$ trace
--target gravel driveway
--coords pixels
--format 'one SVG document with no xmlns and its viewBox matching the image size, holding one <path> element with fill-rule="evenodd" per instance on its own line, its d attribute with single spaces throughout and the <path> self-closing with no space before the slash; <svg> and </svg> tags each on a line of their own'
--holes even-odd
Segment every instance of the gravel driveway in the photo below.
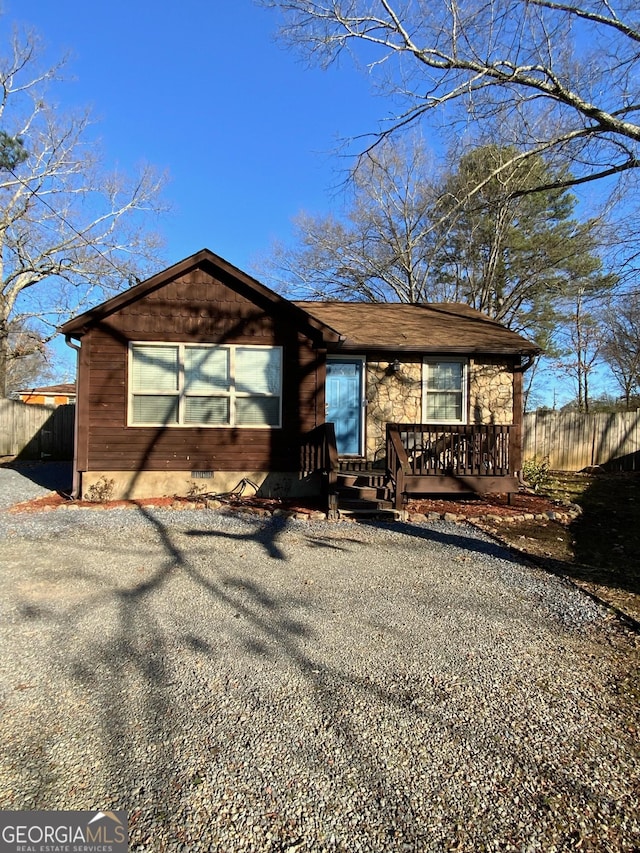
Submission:
<svg viewBox="0 0 640 853">
<path fill-rule="evenodd" d="M 5 509 L 17 503 L 37 498 L 58 490 L 66 492 L 70 491 L 73 476 L 71 462 L 25 462 L 13 462 L 10 468 L 0 464 L 0 510 Z"/>
<path fill-rule="evenodd" d="M 32 514 L 0 512 L 0 545 L 2 557 L 0 809 L 124 808 L 129 812 L 131 851 L 189 851 L 634 851 L 640 846 L 638 711 L 623 689 L 634 659 L 636 640 L 587 597 L 557 579 L 513 561 L 501 548 L 466 525 L 370 525 L 314 523 L 204 511 L 67 509 Z"/>
</svg>

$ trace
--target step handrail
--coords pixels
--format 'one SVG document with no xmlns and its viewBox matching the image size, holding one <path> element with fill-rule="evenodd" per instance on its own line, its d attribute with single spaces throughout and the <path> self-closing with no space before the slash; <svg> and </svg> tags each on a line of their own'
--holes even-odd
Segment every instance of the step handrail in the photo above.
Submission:
<svg viewBox="0 0 640 853">
<path fill-rule="evenodd" d="M 394 508 L 401 511 L 405 496 L 405 476 L 409 474 L 411 470 L 407 454 L 400 433 L 400 425 L 396 423 L 387 423 L 386 432 L 386 456 L 387 472 L 392 484 Z"/>
</svg>

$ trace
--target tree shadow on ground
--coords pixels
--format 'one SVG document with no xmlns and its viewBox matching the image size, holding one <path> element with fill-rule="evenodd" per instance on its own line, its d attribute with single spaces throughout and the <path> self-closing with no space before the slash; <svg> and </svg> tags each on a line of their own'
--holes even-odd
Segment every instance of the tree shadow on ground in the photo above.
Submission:
<svg viewBox="0 0 640 853">
<path fill-rule="evenodd" d="M 260 663 L 275 648 L 278 660 L 301 674 L 329 735 L 328 739 L 348 753 L 360 779 L 380 801 L 394 803 L 396 827 L 392 838 L 415 836 L 409 792 L 401 796 L 384 772 L 383 757 L 369 752 L 345 711 L 343 693 L 354 688 L 371 697 L 399 708 L 410 709 L 406 692 L 380 685 L 373 678 L 358 678 L 319 663 L 308 648 L 315 632 L 308 622 L 292 618 L 288 612 L 293 601 L 289 596 L 276 596 L 247 574 L 223 571 L 225 542 L 257 542 L 270 558 L 286 561 L 287 556 L 279 541 L 289 523 L 285 517 L 255 523 L 247 522 L 247 533 L 200 531 L 182 531 L 191 538 L 214 536 L 220 543 L 220 561 L 211 574 L 202 572 L 178 543 L 176 533 L 154 513 L 140 508 L 141 513 L 153 527 L 164 550 L 164 563 L 151 576 L 131 587 L 100 593 L 67 612 L 58 636 L 62 663 L 81 692 L 91 696 L 98 711 L 105 771 L 114 792 L 110 807 L 127 809 L 133 816 L 133 835 L 139 842 L 154 823 L 176 819 L 162 807 L 188 781 L 181 777 L 181 746 L 185 736 L 174 693 L 175 675 L 169 661 L 173 652 L 163 629 L 150 610 L 151 599 L 165 594 L 173 578 L 182 573 L 214 604 L 222 606 L 241 646 Z M 83 636 L 80 629 L 88 608 L 109 608 L 115 616 L 115 628 L 107 637 Z M 215 661 L 220 651 L 205 635 L 204 626 L 195 620 L 179 641 L 192 652 Z M 327 764 L 327 745 L 305 744 L 304 754 L 314 772 Z M 299 832 L 289 817 L 279 829 L 283 843 L 293 843 Z M 148 756 L 144 770 L 131 757 L 140 754 L 140 740 L 147 744 Z M 332 547 L 327 536 L 322 547 Z"/>
<path fill-rule="evenodd" d="M 193 588 L 223 607 L 228 617 L 228 628 L 251 654 L 262 655 L 267 644 L 275 644 L 289 660 L 297 661 L 304 671 L 312 671 L 297 652 L 296 643 L 310 633 L 306 625 L 290 616 L 288 597 L 275 597 L 250 578 L 224 571 L 224 542 L 220 543 L 218 559 L 212 578 L 199 571 L 179 542 L 175 532 L 153 512 L 141 507 L 137 510 L 154 532 L 162 554 L 159 564 L 142 579 L 124 587 L 110 581 L 109 577 L 71 567 L 68 578 L 86 582 L 91 592 L 64 607 L 62 616 L 56 603 L 22 601 L 20 616 L 36 628 L 38 623 L 52 625 L 54 671 L 62 672 L 74 688 L 80 705 L 90 705 L 100 732 L 100 755 L 94 755 L 96 775 L 105 779 L 112 795 L 108 807 L 127 809 L 138 823 L 138 833 L 147 831 L 141 826 L 152 812 L 154 821 L 161 817 L 161 802 L 170 799 L 170 789 L 179 775 L 184 719 L 178 712 L 174 693 L 176 652 L 180 657 L 180 648 L 214 659 L 217 654 L 216 644 L 209 639 L 202 624 L 195 621 L 176 635 L 157 620 L 157 600 L 170 594 L 171 580 L 181 574 L 188 576 Z M 258 541 L 270 556 L 284 560 L 285 555 L 276 542 L 287 520 L 277 518 L 270 525 L 256 524 L 239 538 Z M 34 797 L 36 806 L 51 809 L 57 777 L 39 773 L 37 786 L 26 782 L 26 767 L 19 787 Z M 38 764 L 50 762 L 56 745 L 40 738 Z M 115 560 L 135 550 L 135 541 L 127 547 L 115 540 Z M 139 798 L 146 800 L 147 818 L 140 814 Z M 247 634 L 247 624 L 251 634 L 265 639 L 260 643 Z M 104 631 L 95 633 L 96 616 Z M 65 566 L 60 566 L 59 576 L 65 576 Z"/>
<path fill-rule="evenodd" d="M 246 533 L 233 533 L 223 530 L 216 531 L 195 528 L 184 531 L 184 535 L 194 538 L 224 539 L 234 541 L 254 541 L 260 544 L 271 558 L 285 561 L 289 558 L 279 544 L 279 539 L 290 525 L 286 516 L 277 516 L 273 515 L 259 522 L 247 517 L 238 517 L 236 522 L 246 524 L 247 528 Z M 303 540 L 315 549 L 344 550 L 349 543 L 363 544 L 361 540 L 353 538 L 341 537 L 339 543 L 330 537 L 310 536 L 306 532 Z"/>
<path fill-rule="evenodd" d="M 600 584 L 624 589 L 640 597 L 640 473 L 595 475 L 579 500 L 583 513 L 570 524 L 576 566 L 567 565 L 567 573 L 573 577 L 591 580 Z"/>
<path fill-rule="evenodd" d="M 255 577 L 250 565 L 244 572 L 230 567 L 229 548 L 243 542 L 256 542 L 265 555 L 286 565 L 287 551 L 283 537 L 290 523 L 284 518 L 244 522 L 247 531 L 179 530 L 158 513 L 138 508 L 161 548 L 160 560 L 139 580 L 123 586 L 109 581 L 108 571 L 83 600 L 59 612 L 42 610 L 27 616 L 31 620 L 50 620 L 54 625 L 56 663 L 75 688 L 77 702 L 89 705 L 99 727 L 101 752 L 95 771 L 106 775 L 110 800 L 99 807 L 123 808 L 130 813 L 131 843 L 158 842 L 158 826 L 175 843 L 187 844 L 182 814 L 170 809 L 169 803 L 189 803 L 205 769 L 184 763 L 185 741 L 193 737 L 185 717 L 185 708 L 192 714 L 207 713 L 210 721 L 218 715 L 216 681 L 200 683 L 197 696 L 179 692 L 177 669 L 200 657 L 220 666 L 212 668 L 224 694 L 229 676 L 220 638 L 224 632 L 249 653 L 258 668 L 270 652 L 282 667 L 292 669 L 299 677 L 303 695 L 296 694 L 295 701 L 308 701 L 319 722 L 317 734 L 300 746 L 300 754 L 312 773 L 331 774 L 334 785 L 349 784 L 362 791 L 373 813 L 389 814 L 389 849 L 398 849 L 403 839 L 417 839 L 416 845 L 429 843 L 425 828 L 416 823 L 410 788 L 399 788 L 396 778 L 389 773 L 389 756 L 374 747 L 357 714 L 369 706 L 411 726 L 424 724 L 433 737 L 471 747 L 490 766 L 495 755 L 527 774 L 530 770 L 509 752 L 508 740 L 475 743 L 475 733 L 449 712 L 456 693 L 433 680 L 427 670 L 419 682 L 407 675 L 375 669 L 363 675 L 350 667 L 347 648 L 343 665 L 323 662 L 312 616 L 313 601 L 291 591 L 278 595 Z M 470 536 L 405 524 L 392 526 L 393 532 L 477 553 L 506 556 L 502 547 Z M 210 603 L 214 624 L 202 620 L 202 605 L 192 610 L 182 599 L 183 620 L 173 611 L 172 579 L 187 576 L 190 594 Z M 274 816 L 269 830 L 284 850 L 295 843 L 303 828 L 284 809 L 281 823 Z M 308 546 L 346 550 L 346 543 L 366 547 L 357 537 L 338 537 L 331 531 L 310 536 Z M 574 782 L 554 768 L 539 770 L 549 788 L 570 791 Z M 196 551 L 199 536 L 205 542 L 218 542 L 206 565 L 199 564 Z M 52 808 L 46 790 L 55 791 L 55 778 L 39 789 L 35 806 Z M 40 761 L 48 767 L 56 745 L 42 741 Z M 247 716 L 261 708 L 260 686 L 253 698 L 247 693 Z M 95 610 L 103 619 L 104 633 L 95 634 Z M 205 759 L 213 765 L 218 747 L 215 743 Z M 308 613 L 306 617 L 293 618 L 291 608 Z M 585 785 L 584 798 L 594 798 L 594 791 Z M 294 744 L 280 744 L 281 750 L 294 750 Z M 352 777 L 340 781 L 347 766 Z M 113 559 L 125 553 L 122 542 Z M 303 544 L 307 542 L 306 532 L 298 533 Z M 267 563 L 276 572 L 280 565 Z M 342 764 L 333 764 L 339 754 Z"/>
<path fill-rule="evenodd" d="M 9 468 L 17 472 L 26 479 L 43 488 L 66 495 L 70 494 L 73 475 L 73 463 L 69 461 L 56 461 L 46 462 L 11 460 L 9 462 L 3 463 L 1 467 Z"/>
<path fill-rule="evenodd" d="M 499 540 L 509 545 L 519 555 L 552 573 L 568 579 L 590 594 L 611 605 L 640 629 L 640 473 L 570 473 L 556 472 L 548 493 L 549 497 L 578 504 L 583 511 L 568 526 L 557 520 L 527 520 L 498 525 L 486 519 L 482 524 L 483 529 L 490 529 Z"/>
<path fill-rule="evenodd" d="M 494 540 L 489 540 L 482 538 L 475 534 L 465 534 L 462 526 L 459 533 L 450 533 L 450 524 L 447 530 L 440 529 L 436 526 L 426 526 L 403 522 L 394 522 L 392 529 L 404 535 L 433 542 L 445 546 L 458 548 L 468 552 L 514 560 L 513 555 L 501 544 Z M 372 520 L 361 523 L 379 529 L 383 529 L 389 526 L 388 523 Z"/>
</svg>

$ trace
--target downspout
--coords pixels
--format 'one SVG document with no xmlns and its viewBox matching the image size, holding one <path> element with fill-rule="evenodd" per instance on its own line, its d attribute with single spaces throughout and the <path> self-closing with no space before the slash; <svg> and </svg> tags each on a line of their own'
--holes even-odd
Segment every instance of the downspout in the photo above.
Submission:
<svg viewBox="0 0 640 853">
<path fill-rule="evenodd" d="M 79 359 L 81 347 L 73 343 L 69 335 L 65 335 L 65 344 L 76 351 L 76 396 L 74 418 L 74 443 L 73 466 L 73 475 L 71 495 L 72 499 L 78 499 L 80 495 L 80 479 L 78 469 L 78 433 L 79 403 L 79 377 L 80 366 Z"/>
</svg>

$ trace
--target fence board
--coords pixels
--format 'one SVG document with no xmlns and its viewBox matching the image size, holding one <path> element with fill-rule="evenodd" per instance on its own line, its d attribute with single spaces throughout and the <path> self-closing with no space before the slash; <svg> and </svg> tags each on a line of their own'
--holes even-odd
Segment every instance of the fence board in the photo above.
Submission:
<svg viewBox="0 0 640 853">
<path fill-rule="evenodd" d="M 49 406 L 28 404 L 8 399 L 0 399 L 0 456 L 19 456 L 26 459 L 72 459 L 75 409 L 73 404 L 55 407 Z"/>
<path fill-rule="evenodd" d="M 601 413 L 586 414 L 571 412 L 535 412 L 525 414 L 523 426 L 523 459 L 549 457 L 551 469 L 578 471 L 591 466 L 602 465 L 612 470 L 640 471 L 640 410 L 635 412 Z M 19 456 L 32 459 L 73 459 L 74 405 L 54 407 L 27 404 L 6 399 L 0 401 L 0 456 Z"/>
<path fill-rule="evenodd" d="M 628 471 L 640 471 L 640 410 L 633 412 L 602 413 L 550 412 L 534 412 L 525 414 L 523 428 L 523 459 L 548 457 L 552 470 L 578 471 L 591 466 L 604 466 L 611 470 Z"/>
</svg>

